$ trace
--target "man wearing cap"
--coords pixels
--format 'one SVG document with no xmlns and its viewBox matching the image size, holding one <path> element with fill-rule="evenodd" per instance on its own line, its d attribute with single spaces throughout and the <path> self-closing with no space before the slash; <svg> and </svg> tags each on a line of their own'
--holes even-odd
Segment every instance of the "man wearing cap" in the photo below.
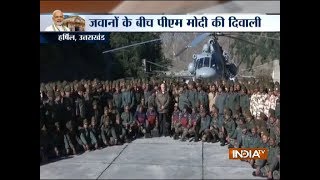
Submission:
<svg viewBox="0 0 320 180">
<path fill-rule="evenodd" d="M 275 136 L 270 136 L 268 148 L 268 156 L 267 160 L 263 162 L 263 164 L 258 165 L 255 172 L 252 173 L 254 177 L 255 176 L 268 177 L 268 179 L 272 179 L 272 177 L 273 171 L 277 169 L 278 167 L 279 162 L 277 157 L 280 153 L 280 148 L 276 145 L 275 140 Z"/>
<path fill-rule="evenodd" d="M 115 87 L 115 92 L 113 94 L 113 103 L 117 109 L 120 114 L 123 112 L 122 103 L 122 94 L 120 90 L 120 87 L 118 86 Z"/>
<path fill-rule="evenodd" d="M 126 88 L 122 93 L 122 107 L 125 108 L 123 107 L 128 106 L 130 111 L 133 112 L 136 110 L 134 109 L 133 109 L 135 101 L 133 92 L 131 91 L 131 87 L 128 83 L 126 86 Z"/>
<path fill-rule="evenodd" d="M 81 119 L 82 120 L 86 118 L 86 112 L 85 99 L 83 95 L 83 94 L 85 90 L 84 86 L 81 83 L 77 88 L 77 97 L 75 103 L 75 112 L 77 113 L 75 113 L 77 120 L 78 125 L 79 127 L 81 123 Z"/>
<path fill-rule="evenodd" d="M 84 146 L 85 150 L 85 151 L 89 151 L 93 148 L 98 149 L 98 145 L 97 140 L 90 128 L 88 128 L 88 123 L 87 119 L 84 119 L 83 122 L 83 127 L 80 131 L 80 138 Z"/>
<path fill-rule="evenodd" d="M 54 150 L 56 154 L 57 157 L 59 157 L 63 154 L 64 154 L 65 145 L 64 144 L 64 133 L 61 129 L 60 123 L 58 122 L 56 122 L 55 125 L 56 129 L 53 132 L 53 138 Z"/>
<path fill-rule="evenodd" d="M 242 112 L 246 112 L 250 110 L 250 99 L 248 94 L 247 89 L 248 88 L 244 87 L 242 89 L 241 87 L 241 92 L 239 96 L 239 104 L 241 108 Z"/>
<path fill-rule="evenodd" d="M 226 131 L 227 135 L 227 137 L 226 139 L 229 144 L 228 148 L 229 147 L 230 148 L 234 147 L 234 145 L 236 138 L 237 133 L 236 132 L 236 125 L 233 119 L 232 118 L 232 112 L 229 108 L 225 108 L 225 118 L 223 126 Z"/>
<path fill-rule="evenodd" d="M 136 138 L 133 136 L 137 133 L 135 132 L 136 130 L 136 124 L 134 120 L 133 114 L 131 113 L 129 109 L 129 105 L 126 105 L 124 111 L 121 115 L 121 120 L 122 124 L 126 131 L 127 137 L 129 139 Z"/>
<path fill-rule="evenodd" d="M 189 89 L 187 93 L 188 94 L 187 96 L 189 101 L 190 101 L 192 108 L 196 107 L 197 102 L 198 98 L 197 96 L 198 94 L 197 90 L 195 88 L 195 82 L 191 81 L 188 83 L 188 87 Z"/>
<path fill-rule="evenodd" d="M 200 84 L 199 86 L 198 84 L 197 90 L 198 88 L 197 102 L 200 104 L 198 105 L 203 104 L 207 111 L 209 110 L 209 106 L 208 93 L 207 94 L 204 90 L 204 87 Z"/>
<path fill-rule="evenodd" d="M 219 117 L 223 119 L 224 115 L 224 111 L 227 95 L 225 92 L 225 86 L 221 85 L 220 85 L 218 89 L 218 94 L 216 100 L 216 104 L 215 104 L 219 110 Z"/>
<path fill-rule="evenodd" d="M 210 117 L 207 113 L 207 111 L 204 106 L 200 106 L 200 124 L 199 122 L 200 126 L 199 133 L 198 132 L 199 136 L 199 139 L 200 137 L 203 142 L 207 141 L 209 142 L 211 141 L 210 136 L 210 121 L 211 121 Z"/>
<path fill-rule="evenodd" d="M 212 137 L 212 141 L 210 141 L 214 143 L 220 140 L 219 133 L 220 132 L 222 127 L 222 123 L 219 118 L 219 112 L 218 108 L 214 105 L 213 105 L 211 113 L 212 114 L 211 117 L 212 118 L 210 124 L 210 132 Z"/>
<path fill-rule="evenodd" d="M 183 109 L 185 105 L 189 107 L 191 107 L 191 102 L 189 101 L 187 92 L 181 85 L 179 88 L 178 106 L 180 110 L 181 109 L 182 110 Z"/>
</svg>

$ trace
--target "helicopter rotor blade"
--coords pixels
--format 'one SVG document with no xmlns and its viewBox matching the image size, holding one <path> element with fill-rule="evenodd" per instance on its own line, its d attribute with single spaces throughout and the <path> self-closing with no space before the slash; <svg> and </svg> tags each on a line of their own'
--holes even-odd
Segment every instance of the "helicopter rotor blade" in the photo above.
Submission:
<svg viewBox="0 0 320 180">
<path fill-rule="evenodd" d="M 220 35 L 223 36 L 238 40 L 246 42 L 253 45 L 258 46 L 257 44 L 252 42 L 238 37 L 232 36 L 225 34 Z"/>
<path fill-rule="evenodd" d="M 233 34 L 230 33 L 229 35 L 233 35 L 246 36 L 259 37 L 269 39 L 280 41 L 280 39 L 272 37 L 258 35 L 246 33 L 245 34 L 243 33 L 231 33 Z"/>
<path fill-rule="evenodd" d="M 175 57 L 179 56 L 180 55 L 186 50 L 189 48 L 195 47 L 196 46 L 205 39 L 212 34 L 210 33 L 204 33 L 198 36 L 188 45 L 182 49 L 177 53 L 176 53 Z"/>
<path fill-rule="evenodd" d="M 190 47 L 195 47 L 196 46 L 210 35 L 212 34 L 210 33 L 204 33 L 198 36 L 190 43 Z"/>
<path fill-rule="evenodd" d="M 187 46 L 182 49 L 176 54 L 175 53 L 175 57 L 179 56 L 180 55 L 186 50 L 187 50 L 189 46 Z"/>
<path fill-rule="evenodd" d="M 163 39 L 158 38 L 160 39 L 156 39 L 142 42 L 129 45 L 113 49 L 105 51 L 102 53 L 107 53 L 123 49 L 139 45 L 153 42 L 157 41 L 161 41 Z"/>
</svg>

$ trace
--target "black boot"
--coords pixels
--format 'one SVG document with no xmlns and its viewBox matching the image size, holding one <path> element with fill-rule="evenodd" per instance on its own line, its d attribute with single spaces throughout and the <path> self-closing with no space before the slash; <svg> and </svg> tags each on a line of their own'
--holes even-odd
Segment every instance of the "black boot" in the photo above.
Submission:
<svg viewBox="0 0 320 180">
<path fill-rule="evenodd" d="M 224 138 L 219 142 L 221 142 L 220 146 L 225 146 L 225 139 Z"/>
<path fill-rule="evenodd" d="M 179 139 L 179 136 L 176 134 L 174 134 L 173 139 L 175 140 Z"/>
</svg>

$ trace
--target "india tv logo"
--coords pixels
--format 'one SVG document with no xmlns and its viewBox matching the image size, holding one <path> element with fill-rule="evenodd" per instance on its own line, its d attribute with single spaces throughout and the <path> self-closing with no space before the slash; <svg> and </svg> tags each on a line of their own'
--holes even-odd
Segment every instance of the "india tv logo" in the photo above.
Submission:
<svg viewBox="0 0 320 180">
<path fill-rule="evenodd" d="M 242 160 L 253 159 L 258 160 L 256 159 L 262 160 L 266 160 L 268 156 L 268 149 L 266 148 L 230 148 L 229 151 L 229 159 L 238 159 Z"/>
</svg>

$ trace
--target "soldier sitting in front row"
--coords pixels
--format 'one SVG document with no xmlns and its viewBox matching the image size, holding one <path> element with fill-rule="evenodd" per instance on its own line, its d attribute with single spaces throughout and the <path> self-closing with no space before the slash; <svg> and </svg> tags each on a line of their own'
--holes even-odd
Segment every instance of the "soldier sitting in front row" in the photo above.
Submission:
<svg viewBox="0 0 320 180">
<path fill-rule="evenodd" d="M 124 111 L 121 115 L 122 126 L 123 125 L 125 129 L 126 130 L 127 138 L 131 140 L 134 139 L 135 139 L 136 132 L 137 128 L 136 130 L 137 125 L 136 127 L 136 121 L 135 123 L 134 118 L 132 114 L 133 113 L 131 113 L 128 105 L 126 105 Z"/>
<path fill-rule="evenodd" d="M 217 107 L 215 106 L 213 106 L 212 109 L 212 113 L 210 125 L 210 133 L 212 134 L 208 136 L 212 136 L 209 138 L 213 138 L 211 140 L 212 143 L 218 142 L 216 141 L 219 141 L 219 133 L 221 130 L 222 126 L 221 126 L 222 124 L 219 119 L 219 111 Z"/>
<path fill-rule="evenodd" d="M 98 145 L 97 140 L 90 128 L 88 128 L 88 121 L 85 119 L 84 118 L 83 125 L 83 129 L 80 130 L 80 138 L 84 146 L 85 150 L 85 151 L 89 151 L 94 148 L 97 149 L 98 149 Z"/>
<path fill-rule="evenodd" d="M 158 132 L 158 123 L 157 114 L 153 106 L 150 106 L 146 114 L 147 118 L 146 125 L 146 136 L 147 138 L 151 136 L 152 138 L 152 132 Z"/>
<path fill-rule="evenodd" d="M 70 121 L 66 123 L 67 131 L 64 137 L 65 147 L 66 150 L 68 155 L 70 152 L 70 150 L 72 150 L 72 154 L 75 155 L 80 151 L 83 144 L 79 137 L 78 138 L 77 132 L 75 128 L 75 124 L 71 121 Z"/>
<path fill-rule="evenodd" d="M 63 153 L 64 155 L 64 148 L 65 150 L 64 143 L 64 133 L 61 129 L 60 124 L 61 123 L 57 122 L 55 124 L 56 129 L 53 132 L 53 139 L 54 149 L 56 157 L 60 157 Z"/>
<path fill-rule="evenodd" d="M 180 113 L 179 120 L 179 127 L 178 125 L 175 129 L 175 134 L 179 135 L 177 136 L 181 135 L 181 141 L 186 141 L 187 139 L 187 137 L 186 137 L 188 133 L 189 121 L 189 114 L 187 110 L 189 108 L 185 105 L 182 112 Z"/>
<path fill-rule="evenodd" d="M 97 124 L 96 119 L 93 115 L 91 119 L 91 123 L 90 127 L 91 131 L 95 137 L 97 141 L 98 147 L 102 147 L 102 143 L 101 130 Z"/>
<path fill-rule="evenodd" d="M 141 105 L 137 107 L 137 110 L 134 117 L 135 119 L 135 121 L 137 125 L 137 136 L 140 137 L 141 135 L 145 136 L 146 132 L 146 113 L 144 111 L 144 107 L 145 106 Z"/>
<path fill-rule="evenodd" d="M 115 145 L 120 145 L 126 142 L 128 142 L 126 135 L 126 131 L 124 127 L 122 126 L 121 119 L 119 114 L 117 114 L 116 117 L 116 121 L 114 125 L 115 135 L 116 133 Z"/>
<path fill-rule="evenodd" d="M 227 135 L 226 139 L 229 144 L 228 148 L 229 147 L 230 148 L 234 147 L 234 145 L 236 138 L 237 133 L 236 132 L 236 125 L 233 119 L 232 118 L 232 113 L 230 109 L 229 108 L 225 108 L 225 116 L 224 116 L 225 118 L 223 126 L 226 131 Z"/>
<path fill-rule="evenodd" d="M 252 174 L 255 176 L 268 177 L 268 179 L 272 179 L 272 177 L 273 171 L 277 169 L 279 164 L 278 157 L 276 157 L 280 154 L 280 150 L 278 146 L 276 145 L 275 140 L 275 136 L 271 136 L 269 139 L 268 153 L 268 157 L 266 161 L 264 160 L 257 168 Z"/>
<path fill-rule="evenodd" d="M 192 113 L 190 115 L 189 122 L 188 133 L 189 137 L 195 136 L 193 137 L 198 140 L 199 139 L 198 137 L 198 133 L 200 126 L 199 128 L 200 124 L 199 126 L 200 121 L 200 117 L 199 113 L 198 113 L 196 108 L 192 108 Z M 192 140 L 193 139 L 189 140 L 192 141 Z"/>
<path fill-rule="evenodd" d="M 102 127 L 101 128 L 101 135 L 103 142 L 104 145 L 106 146 L 110 146 L 114 145 L 114 142 L 116 138 L 115 128 L 114 130 L 113 124 L 109 116 L 104 116 L 104 118 L 102 119 L 104 123 Z"/>
<path fill-rule="evenodd" d="M 200 137 L 202 141 L 205 142 L 205 141 L 209 142 L 211 141 L 210 134 L 211 134 L 210 131 L 210 117 L 207 113 L 207 111 L 203 105 L 200 105 L 200 129 L 198 133 L 199 135 L 199 139 Z M 196 138 L 195 141 L 197 140 Z"/>
<path fill-rule="evenodd" d="M 180 111 L 177 103 L 175 103 L 174 106 L 174 110 L 172 114 L 171 121 L 171 130 L 173 134 L 173 139 L 178 139 L 179 137 L 179 135 L 175 132 L 178 131 L 178 128 L 180 124 L 179 119 L 180 115 Z"/>
</svg>

